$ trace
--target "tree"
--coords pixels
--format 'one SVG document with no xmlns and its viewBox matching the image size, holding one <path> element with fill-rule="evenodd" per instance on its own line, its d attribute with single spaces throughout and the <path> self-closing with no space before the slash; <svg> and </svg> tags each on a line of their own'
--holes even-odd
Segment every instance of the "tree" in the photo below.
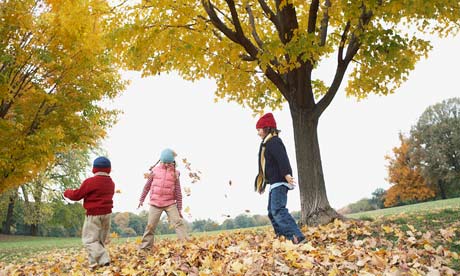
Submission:
<svg viewBox="0 0 460 276">
<path fill-rule="evenodd" d="M 0 214 L 1 218 L 5 218 L 2 221 L 2 234 L 11 234 L 11 226 L 13 225 L 14 221 L 14 207 L 18 198 L 18 190 L 16 189 L 11 189 L 11 190 L 0 195 Z"/>
<path fill-rule="evenodd" d="M 378 188 L 372 193 L 372 197 L 370 200 L 370 204 L 371 204 L 377 208 L 375 209 L 380 209 L 384 208 L 384 200 L 386 192 L 383 188 Z"/>
<path fill-rule="evenodd" d="M 417 36 L 422 33 L 433 32 L 442 36 L 458 32 L 459 26 L 457 12 L 460 7 L 459 1 L 438 0 L 432 1 L 393 1 L 373 0 L 351 1 L 331 1 L 265 0 L 236 2 L 232 0 L 149 0 L 123 10 L 125 16 L 111 23 L 121 26 L 114 35 L 116 43 L 115 48 L 122 53 L 127 69 L 142 70 L 144 75 L 153 75 L 174 70 L 187 80 L 211 78 L 217 81 L 216 97 L 238 102 L 256 111 L 278 108 L 287 100 L 293 124 L 301 205 L 301 222 L 315 225 L 329 222 L 339 216 L 330 206 L 326 193 L 317 130 L 319 119 L 336 95 L 349 67 L 351 68 L 346 94 L 361 99 L 372 93 L 382 95 L 393 93 L 407 78 L 415 63 L 431 49 L 430 42 Z M 320 79 L 315 75 L 316 71 L 327 59 L 337 64 L 330 81 Z"/>
<path fill-rule="evenodd" d="M 393 148 L 393 152 L 394 156 L 386 156 L 385 158 L 389 161 L 388 170 L 388 180 L 393 186 L 388 189 L 385 195 L 385 199 L 384 204 L 386 207 L 422 201 L 435 197 L 435 192 L 426 182 L 421 173 L 421 167 L 411 162 L 410 151 L 410 147 L 409 139 L 400 134 L 400 139 L 401 143 L 400 147 Z"/>
<path fill-rule="evenodd" d="M 355 213 L 374 210 L 376 209 L 376 206 L 373 206 L 368 198 L 363 198 L 354 203 L 349 204 L 348 207 L 350 209 L 350 213 Z"/>
<path fill-rule="evenodd" d="M 414 158 L 420 165 L 422 170 L 422 174 L 433 187 L 441 199 L 460 196 L 460 98 L 451 98 L 443 101 L 427 108 L 420 117 L 417 123 L 411 130 L 411 137 L 413 145 L 413 150 L 412 154 Z"/>
<path fill-rule="evenodd" d="M 108 49 L 106 37 L 108 31 L 105 20 L 111 8 L 105 1 L 35 0 L 27 0 L 21 1 L 7 0 L 0 3 L 0 92 L 0 193 L 29 182 L 53 162 L 57 153 L 93 147 L 100 138 L 104 137 L 106 128 L 114 123 L 116 112 L 104 108 L 97 103 L 104 98 L 114 98 L 124 87 L 124 82 L 120 78 L 113 52 Z"/>
<path fill-rule="evenodd" d="M 62 196 L 64 190 L 71 188 L 75 188 L 79 187 L 82 181 L 82 173 L 87 169 L 90 162 L 90 157 L 91 153 L 99 151 L 99 147 L 89 150 L 78 149 L 63 153 L 57 153 L 53 162 L 44 171 L 37 174 L 32 181 L 21 186 L 22 195 L 25 203 L 24 210 L 24 220 L 26 224 L 31 225 L 31 235 L 35 236 L 38 235 L 38 229 L 39 225 L 44 223 L 53 216 L 54 210 L 52 202 L 64 200 Z"/>
</svg>

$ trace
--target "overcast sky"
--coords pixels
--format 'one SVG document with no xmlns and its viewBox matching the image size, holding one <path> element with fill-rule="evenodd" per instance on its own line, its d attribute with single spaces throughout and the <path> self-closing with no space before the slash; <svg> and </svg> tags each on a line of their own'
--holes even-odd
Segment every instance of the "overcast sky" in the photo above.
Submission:
<svg viewBox="0 0 460 276">
<path fill-rule="evenodd" d="M 177 151 L 182 187 L 191 187 L 191 196 L 184 195 L 184 208 L 189 206 L 191 215 L 186 218 L 190 221 L 203 218 L 209 218 L 222 222 L 226 215 L 235 216 L 249 210 L 251 214 L 266 214 L 268 194 L 259 195 L 253 191 L 253 183 L 257 170 L 257 156 L 260 139 L 257 135 L 255 124 L 258 118 L 253 117 L 251 110 L 243 108 L 235 103 L 223 101 L 214 102 L 215 83 L 211 80 L 192 82 L 186 81 L 174 74 L 143 78 L 137 72 L 127 72 L 124 77 L 132 81 L 124 94 L 108 105 L 123 111 L 117 124 L 108 131 L 108 136 L 103 145 L 112 162 L 112 177 L 121 193 L 114 196 L 114 212 L 127 211 L 138 213 L 136 209 L 141 191 L 145 183 L 143 176 L 151 165 L 158 160 L 161 150 L 168 147 Z M 388 189 L 385 155 L 391 153 L 392 148 L 399 145 L 398 132 L 407 133 L 427 107 L 448 98 L 459 96 L 458 66 L 460 62 L 460 38 L 436 40 L 428 59 L 420 61 L 405 83 L 395 94 L 387 96 L 372 96 L 360 102 L 344 95 L 345 79 L 336 97 L 320 119 L 319 136 L 323 167 L 328 198 L 332 207 L 339 208 L 368 196 L 378 187 Z M 294 174 L 297 180 L 292 124 L 288 108 L 273 112 L 289 155 Z M 199 170 L 203 173 L 200 182 L 192 184 L 182 163 L 181 158 L 187 158 L 194 170 Z M 288 194 L 288 207 L 290 211 L 300 210 L 299 192 L 297 188 Z M 333 74 L 334 67 L 322 66 L 320 74 Z M 146 203 L 142 209 L 147 210 Z"/>
</svg>

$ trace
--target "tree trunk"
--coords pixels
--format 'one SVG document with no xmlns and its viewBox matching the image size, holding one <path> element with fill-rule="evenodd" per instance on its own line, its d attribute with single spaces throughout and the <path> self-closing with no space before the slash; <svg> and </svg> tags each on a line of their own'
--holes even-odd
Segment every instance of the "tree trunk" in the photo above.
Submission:
<svg viewBox="0 0 460 276">
<path fill-rule="evenodd" d="M 31 236 L 38 236 L 38 231 L 39 225 L 37 224 L 31 224 L 30 227 L 30 232 Z"/>
<path fill-rule="evenodd" d="M 7 208 L 6 218 L 3 224 L 2 229 L 2 233 L 5 234 L 11 234 L 11 226 L 13 223 L 14 208 L 16 200 L 18 196 L 18 192 L 15 188 L 14 192 L 9 196 L 8 210 Z"/>
<path fill-rule="evenodd" d="M 336 218 L 344 218 L 330 207 L 327 197 L 323 173 L 317 132 L 318 120 L 313 118 L 312 114 L 305 109 L 290 106 L 291 115 L 293 122 L 294 137 L 295 141 L 296 155 L 301 204 L 301 224 L 312 225 L 319 225 L 328 223 L 332 221 Z"/>
<path fill-rule="evenodd" d="M 438 180 L 438 186 L 440 194 L 442 199 L 446 199 L 447 198 L 446 196 L 445 187 L 444 183 L 446 183 L 442 180 Z"/>
</svg>

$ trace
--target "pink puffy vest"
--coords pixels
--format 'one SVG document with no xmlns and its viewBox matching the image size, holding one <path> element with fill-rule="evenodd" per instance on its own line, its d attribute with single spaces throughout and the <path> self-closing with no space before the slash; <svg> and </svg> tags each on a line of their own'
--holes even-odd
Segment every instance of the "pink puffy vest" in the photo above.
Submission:
<svg viewBox="0 0 460 276">
<path fill-rule="evenodd" d="M 179 171 L 175 170 L 174 166 L 171 164 L 165 164 L 161 163 L 152 169 L 153 178 L 150 189 L 150 205 L 153 205 L 157 207 L 166 207 L 176 203 L 176 197 L 175 188 L 176 182 L 179 176 Z"/>
</svg>

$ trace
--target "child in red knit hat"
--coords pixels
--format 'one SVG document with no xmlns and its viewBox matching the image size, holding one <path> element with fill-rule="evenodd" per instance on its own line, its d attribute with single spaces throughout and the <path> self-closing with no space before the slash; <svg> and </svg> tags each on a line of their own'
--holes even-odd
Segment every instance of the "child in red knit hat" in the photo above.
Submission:
<svg viewBox="0 0 460 276">
<path fill-rule="evenodd" d="M 111 166 L 110 160 L 105 157 L 97 157 L 93 163 L 93 170 L 94 176 L 84 180 L 79 189 L 65 191 L 63 195 L 71 200 L 77 201 L 83 199 L 84 201 L 83 206 L 86 210 L 86 216 L 82 231 L 82 241 L 88 253 L 89 263 L 91 270 L 99 266 L 106 266 L 110 264 L 110 258 L 105 246 L 110 228 L 110 220 L 112 211 L 115 186 L 110 176 Z"/>
<path fill-rule="evenodd" d="M 304 243 L 306 240 L 295 221 L 286 208 L 288 191 L 294 189 L 295 182 L 292 176 L 292 171 L 285 147 L 278 135 L 280 131 L 277 128 L 276 122 L 272 113 L 267 113 L 258 120 L 256 127 L 258 134 L 262 139 L 259 151 L 259 173 L 256 178 L 255 183 L 255 190 L 261 194 L 264 192 L 267 184 L 270 186 L 268 208 L 268 216 L 274 229 L 276 237 L 283 236 L 287 239 L 291 240 L 294 244 Z"/>
</svg>

